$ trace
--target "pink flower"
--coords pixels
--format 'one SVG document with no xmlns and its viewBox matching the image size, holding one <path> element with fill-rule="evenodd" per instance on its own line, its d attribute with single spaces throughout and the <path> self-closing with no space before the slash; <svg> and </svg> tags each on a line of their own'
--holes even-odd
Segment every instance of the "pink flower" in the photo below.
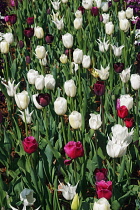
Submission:
<svg viewBox="0 0 140 210">
<path fill-rule="evenodd" d="M 32 136 L 28 136 L 30 137 L 26 137 L 22 142 L 23 147 L 25 152 L 30 153 L 28 154 L 35 152 L 38 148 L 38 143 L 34 137 Z"/>
<path fill-rule="evenodd" d="M 98 200 L 99 199 L 103 197 L 109 200 L 112 196 L 112 181 L 107 181 L 107 182 L 103 180 L 99 182 L 96 182 L 96 191 L 98 196 Z"/>
<path fill-rule="evenodd" d="M 73 159 L 84 156 L 84 151 L 82 143 L 79 141 L 77 142 L 72 141 L 68 142 L 64 147 L 64 150 L 68 157 L 71 157 L 69 158 Z"/>
<path fill-rule="evenodd" d="M 94 172 L 96 181 L 98 182 L 102 180 L 106 180 L 107 178 L 107 174 L 108 170 L 104 168 L 100 169 L 96 168 Z"/>
<path fill-rule="evenodd" d="M 117 99 L 116 109 L 118 110 L 120 107 L 120 99 Z"/>
<path fill-rule="evenodd" d="M 72 163 L 72 159 L 69 160 L 69 159 L 65 160 L 64 161 L 65 166 L 66 165 L 70 165 Z"/>
</svg>

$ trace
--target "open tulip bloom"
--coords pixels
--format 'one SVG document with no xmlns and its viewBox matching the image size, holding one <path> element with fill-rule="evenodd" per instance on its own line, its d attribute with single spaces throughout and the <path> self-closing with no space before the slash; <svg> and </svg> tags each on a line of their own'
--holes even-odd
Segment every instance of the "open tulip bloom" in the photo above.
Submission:
<svg viewBox="0 0 140 210">
<path fill-rule="evenodd" d="M 70 185 L 72 184 L 67 183 L 67 185 L 65 185 L 62 183 L 60 183 L 60 189 L 57 190 L 60 191 L 61 191 L 63 196 L 66 200 L 72 200 L 76 194 L 76 191 L 78 183 L 74 186 Z"/>
</svg>

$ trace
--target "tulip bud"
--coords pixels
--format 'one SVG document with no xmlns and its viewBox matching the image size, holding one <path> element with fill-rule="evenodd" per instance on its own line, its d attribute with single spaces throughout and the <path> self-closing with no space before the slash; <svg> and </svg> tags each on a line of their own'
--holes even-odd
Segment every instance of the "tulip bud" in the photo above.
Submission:
<svg viewBox="0 0 140 210">
<path fill-rule="evenodd" d="M 63 54 L 60 56 L 60 59 L 61 63 L 65 64 L 65 62 L 66 64 L 68 60 L 67 55 Z"/>
<path fill-rule="evenodd" d="M 87 10 L 91 9 L 93 4 L 93 0 L 82 0 L 82 6 Z"/>
<path fill-rule="evenodd" d="M 82 28 L 82 22 L 83 22 L 82 18 L 75 18 L 74 23 L 74 28 L 77 29 L 77 30 Z"/>
<path fill-rule="evenodd" d="M 128 128 L 132 128 L 134 124 L 134 120 L 131 118 L 125 118 L 124 122 L 126 127 Z"/>
<path fill-rule="evenodd" d="M 43 59 L 46 55 L 46 51 L 44 46 L 37 46 L 35 50 L 36 53 L 36 57 L 39 59 Z"/>
<path fill-rule="evenodd" d="M 9 46 L 8 42 L 4 41 L 1 41 L 0 44 L 0 49 L 1 53 L 5 53 L 4 54 L 9 52 Z"/>
<path fill-rule="evenodd" d="M 12 33 L 7 33 L 3 35 L 4 38 L 7 43 L 12 44 L 14 42 L 14 38 Z"/>
<path fill-rule="evenodd" d="M 83 58 L 82 64 L 83 68 L 89 68 L 91 64 L 91 60 L 89 55 L 87 56 L 88 55 L 84 55 Z"/>
<path fill-rule="evenodd" d="M 94 84 L 93 89 L 96 95 L 100 96 L 104 95 L 105 91 L 105 86 L 103 81 L 98 81 Z"/>
<path fill-rule="evenodd" d="M 78 210 L 79 204 L 79 198 L 78 194 L 76 194 L 73 199 L 71 206 L 71 210 Z"/>
<path fill-rule="evenodd" d="M 35 36 L 39 39 L 43 38 L 44 36 L 44 32 L 42 27 L 37 26 L 37 27 L 34 28 L 34 36 Z"/>
<path fill-rule="evenodd" d="M 83 59 L 83 51 L 77 48 L 78 49 L 75 49 L 73 53 L 73 57 L 74 63 L 79 64 L 81 64 Z"/>
<path fill-rule="evenodd" d="M 64 115 L 66 113 L 67 109 L 67 100 L 66 99 L 62 97 L 59 97 L 55 100 L 54 105 L 54 111 L 55 111 L 57 115 Z"/>
<path fill-rule="evenodd" d="M 89 124 L 90 128 L 95 130 L 99 129 L 102 123 L 100 114 L 90 114 L 90 116 L 91 116 L 89 120 Z"/>
<path fill-rule="evenodd" d="M 29 38 L 31 38 L 34 34 L 34 29 L 32 28 L 26 28 L 24 31 L 24 35 Z"/>
<path fill-rule="evenodd" d="M 133 8 L 128 7 L 125 12 L 126 13 L 126 17 L 129 19 L 131 19 L 133 16 Z"/>
<path fill-rule="evenodd" d="M 126 19 L 121 19 L 119 23 L 120 29 L 125 32 L 127 32 L 129 30 L 130 26 L 130 24 L 128 20 Z"/>
<path fill-rule="evenodd" d="M 94 16 L 98 16 L 99 12 L 99 9 L 96 7 L 92 7 L 91 10 L 91 14 Z"/>
<path fill-rule="evenodd" d="M 27 74 L 27 77 L 29 84 L 35 84 L 36 77 L 38 76 L 38 71 L 33 70 L 35 69 L 30 69 Z"/>
<path fill-rule="evenodd" d="M 78 111 L 73 111 L 69 116 L 69 122 L 72 128 L 75 129 L 81 128 L 82 124 L 82 117 L 81 113 L 77 112 Z"/>
<path fill-rule="evenodd" d="M 48 74 L 45 76 L 45 88 L 52 90 L 55 88 L 56 81 L 55 80 L 53 76 L 54 75 Z"/>
<path fill-rule="evenodd" d="M 30 25 L 34 24 L 34 17 L 28 17 L 26 20 L 27 24 Z"/>
<path fill-rule="evenodd" d="M 64 46 L 69 49 L 70 48 L 73 46 L 73 36 L 69 33 L 64 34 L 66 35 L 62 35 L 62 41 Z"/>
<path fill-rule="evenodd" d="M 64 83 L 64 87 L 66 95 L 70 97 L 75 97 L 76 93 L 76 87 L 74 82 L 71 78 L 71 80 L 69 80 Z"/>
<path fill-rule="evenodd" d="M 109 8 L 108 2 L 102 2 L 101 4 L 101 8 L 103 12 L 107 12 Z"/>
<path fill-rule="evenodd" d="M 114 31 L 114 26 L 112 22 L 109 22 L 105 24 L 105 30 L 106 34 L 111 35 Z"/>
<path fill-rule="evenodd" d="M 22 110 L 27 108 L 30 100 L 28 94 L 28 92 L 24 90 L 25 91 L 23 91 L 20 93 L 15 94 L 15 99 L 16 103 L 20 110 L 21 109 Z"/>
<path fill-rule="evenodd" d="M 35 86 L 37 90 L 42 90 L 43 89 L 45 84 L 44 77 L 43 75 L 37 75 L 35 81 Z"/>
<path fill-rule="evenodd" d="M 21 39 L 19 42 L 19 46 L 21 50 L 24 46 L 24 43 Z"/>
<path fill-rule="evenodd" d="M 49 44 L 53 42 L 54 38 L 54 36 L 50 34 L 47 34 L 45 38 L 46 43 Z"/>
<path fill-rule="evenodd" d="M 31 59 L 30 56 L 26 56 L 26 64 L 30 64 L 31 63 Z"/>
<path fill-rule="evenodd" d="M 131 74 L 130 80 L 131 84 L 131 87 L 135 90 L 136 90 L 140 89 L 140 75 L 136 74 Z"/>
<path fill-rule="evenodd" d="M 119 21 L 122 19 L 126 19 L 126 15 L 125 11 L 121 10 L 123 11 L 119 11 L 118 14 Z"/>
</svg>

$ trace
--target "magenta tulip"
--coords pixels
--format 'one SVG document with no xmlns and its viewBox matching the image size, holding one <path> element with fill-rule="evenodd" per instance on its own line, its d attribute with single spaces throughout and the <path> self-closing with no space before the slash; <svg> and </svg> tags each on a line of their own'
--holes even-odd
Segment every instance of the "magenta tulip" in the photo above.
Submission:
<svg viewBox="0 0 140 210">
<path fill-rule="evenodd" d="M 99 181 L 101 182 L 96 182 L 96 190 L 98 197 L 98 199 L 103 198 L 103 197 L 109 200 L 112 196 L 112 181 L 107 181 L 107 182 L 103 180 Z"/>
<path fill-rule="evenodd" d="M 79 141 L 77 142 L 71 141 L 69 142 L 65 145 L 64 150 L 68 157 L 71 157 L 69 158 L 73 159 L 84 156 L 84 151 L 82 143 Z"/>
</svg>

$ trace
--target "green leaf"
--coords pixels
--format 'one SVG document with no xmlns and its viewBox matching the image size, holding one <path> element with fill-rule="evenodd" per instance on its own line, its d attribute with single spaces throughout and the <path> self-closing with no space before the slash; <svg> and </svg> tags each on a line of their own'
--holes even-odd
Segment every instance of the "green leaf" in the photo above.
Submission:
<svg viewBox="0 0 140 210">
<path fill-rule="evenodd" d="M 113 210 L 119 210 L 120 208 L 120 203 L 116 200 L 114 200 L 111 205 L 112 209 Z"/>
</svg>

